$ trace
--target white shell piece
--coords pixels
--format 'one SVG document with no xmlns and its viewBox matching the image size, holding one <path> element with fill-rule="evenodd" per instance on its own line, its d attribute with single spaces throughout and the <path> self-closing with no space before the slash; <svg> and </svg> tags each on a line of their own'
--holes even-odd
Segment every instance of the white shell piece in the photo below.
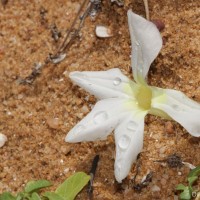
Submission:
<svg viewBox="0 0 200 200">
<path fill-rule="evenodd" d="M 113 36 L 111 31 L 110 28 L 109 28 L 106 26 L 101 25 L 97 25 L 95 30 L 96 34 L 97 37 L 104 38 L 112 37 Z"/>
<path fill-rule="evenodd" d="M 127 87 L 125 86 L 130 87 L 130 82 L 128 78 L 124 75 L 123 75 L 119 69 L 115 68 L 114 68 L 107 71 L 91 72 L 87 71 L 81 72 L 75 71 L 77 72 L 70 72 L 69 76 L 73 82 L 83 88 L 90 93 L 94 95 L 99 99 L 112 98 L 118 98 L 116 97 L 125 98 L 133 98 L 133 96 L 132 95 L 128 95 L 124 88 Z"/>
<path fill-rule="evenodd" d="M 148 175 L 150 174 L 150 170 L 148 170 L 146 174 L 142 177 L 141 182 L 141 183 L 145 181 L 146 180 Z"/>
<path fill-rule="evenodd" d="M 7 140 L 7 138 L 4 134 L 0 133 L 0 148 L 4 146 L 4 145 Z"/>
<path fill-rule="evenodd" d="M 115 139 L 116 149 L 115 170 L 115 176 L 117 181 L 120 182 L 127 176 L 131 168 L 134 161 L 136 160 L 137 156 L 141 151 L 143 147 L 144 116 L 148 113 L 140 111 L 139 114 L 133 115 L 131 112 L 123 121 L 115 130 Z"/>
<path fill-rule="evenodd" d="M 54 64 L 58 64 L 59 63 L 63 60 L 64 60 L 67 54 L 60 54 L 60 55 L 56 57 L 51 59 L 51 60 Z"/>
<path fill-rule="evenodd" d="M 123 6 L 124 5 L 124 1 L 122 0 L 111 0 L 111 3 L 115 3 L 119 6 Z"/>
<path fill-rule="evenodd" d="M 131 38 L 132 51 L 131 62 L 133 73 L 135 79 L 137 82 L 137 78 L 139 74 L 140 75 L 144 78 L 145 78 L 149 70 L 150 65 L 157 56 L 162 46 L 162 39 L 160 34 L 157 28 L 153 23 L 138 15 L 137 15 L 130 10 L 128 12 L 128 21 Z"/>
<path fill-rule="evenodd" d="M 195 166 L 190 163 L 186 162 L 182 162 L 183 164 L 192 170 L 196 168 L 196 166 Z"/>
<path fill-rule="evenodd" d="M 179 123 L 192 135 L 196 137 L 200 137 L 200 104 L 190 99 L 185 95 L 182 92 L 170 89 L 163 89 L 167 99 L 165 102 L 158 102 L 155 100 L 152 101 L 152 107 L 157 108 L 163 111 L 169 115 L 172 118 Z"/>
<path fill-rule="evenodd" d="M 90 113 L 84 118 L 73 128 L 70 131 L 67 135 L 65 139 L 66 142 L 76 142 L 87 141 L 104 140 L 114 129 L 121 121 L 124 116 L 125 115 L 130 111 L 122 106 L 125 104 L 126 100 L 122 99 L 115 99 L 109 98 L 111 99 L 107 99 L 99 101 L 98 101 Z"/>
</svg>

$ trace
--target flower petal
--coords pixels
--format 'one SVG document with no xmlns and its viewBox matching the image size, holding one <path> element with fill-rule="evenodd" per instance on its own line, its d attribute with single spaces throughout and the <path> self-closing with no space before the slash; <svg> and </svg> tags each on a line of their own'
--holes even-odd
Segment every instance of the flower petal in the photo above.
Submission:
<svg viewBox="0 0 200 200">
<path fill-rule="evenodd" d="M 165 112 L 176 121 L 180 123 L 191 135 L 198 137 L 200 136 L 200 104 L 190 99 L 185 95 L 181 92 L 179 91 L 168 89 L 163 89 L 164 92 L 166 96 L 166 101 L 162 102 L 157 102 L 156 100 L 152 101 L 152 107 L 154 107 L 162 110 Z"/>
<path fill-rule="evenodd" d="M 129 172 L 134 161 L 136 160 L 137 156 L 141 151 L 143 147 L 143 140 L 144 122 L 144 118 L 147 113 L 146 111 L 140 111 L 134 115 L 130 114 L 124 119 L 124 121 L 119 124 L 115 130 L 115 138 L 116 150 L 115 171 L 115 176 L 117 181 L 120 182 L 127 176 Z"/>
<path fill-rule="evenodd" d="M 100 139 L 106 139 L 106 138 L 114 129 L 119 123 L 122 119 L 125 114 L 130 111 L 127 106 L 127 109 L 126 106 L 126 100 L 122 99 L 111 99 L 113 98 L 102 100 L 98 102 L 97 103 L 89 114 L 76 125 L 67 135 L 65 139 L 66 142 L 75 142 L 88 141 L 92 141 Z"/>
<path fill-rule="evenodd" d="M 130 33 L 131 37 L 132 51 L 131 63 L 135 80 L 138 81 L 138 75 L 143 76 L 141 77 L 145 78 L 149 70 L 150 65 L 157 56 L 162 46 L 162 39 L 160 34 L 158 30 L 155 25 L 151 22 L 138 15 L 134 14 L 130 9 L 128 12 L 128 21 Z"/>
<path fill-rule="evenodd" d="M 122 97 L 120 98 L 128 97 L 132 97 L 130 96 L 125 92 L 124 88 L 129 85 L 129 79 L 124 75 L 121 72 L 118 68 L 114 68 L 107 71 L 93 72 L 86 71 L 84 72 L 71 72 L 70 75 L 69 75 L 73 82 L 83 88 L 90 93 L 94 95 L 98 98 L 101 99 L 117 97 Z"/>
</svg>

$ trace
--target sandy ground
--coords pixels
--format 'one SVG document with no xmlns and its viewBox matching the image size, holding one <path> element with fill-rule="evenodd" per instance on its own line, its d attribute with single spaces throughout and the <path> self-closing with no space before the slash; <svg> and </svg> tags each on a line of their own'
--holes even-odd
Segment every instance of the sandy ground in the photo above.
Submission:
<svg viewBox="0 0 200 200">
<path fill-rule="evenodd" d="M 149 170 L 153 172 L 152 182 L 140 192 L 133 191 L 130 183 L 135 171 L 135 164 L 126 180 L 120 185 L 115 182 L 113 170 L 114 166 L 115 146 L 112 135 L 106 141 L 75 144 L 64 143 L 64 139 L 68 131 L 89 112 L 96 99 L 79 88 L 73 85 L 68 76 L 69 72 L 79 70 L 105 70 L 117 67 L 121 69 L 123 73 L 131 77 L 130 60 L 130 39 L 128 30 L 126 13 L 129 8 L 141 15 L 145 16 L 143 1 L 139 0 L 125 1 L 125 7 L 111 6 L 109 1 L 104 1 L 102 11 L 93 22 L 88 17 L 81 32 L 81 38 L 71 48 L 67 53 L 67 58 L 58 65 L 48 64 L 34 83 L 30 85 L 19 85 L 18 77 L 26 77 L 31 73 L 34 63 L 44 61 L 47 55 L 55 51 L 62 40 L 62 38 L 56 43 L 51 36 L 50 27 L 54 22 L 63 35 L 70 25 L 80 6 L 81 0 L 71 0 L 46 1 L 42 0 L 22 1 L 9 0 L 5 8 L 0 5 L 0 132 L 8 136 L 8 142 L 0 150 L 0 192 L 7 191 L 17 192 L 21 190 L 26 182 L 33 179 L 47 179 L 53 182 L 55 187 L 76 171 L 82 171 L 89 172 L 92 160 L 96 154 L 100 154 L 100 160 L 96 174 L 94 185 L 94 199 L 108 200 L 113 199 L 119 200 L 124 199 L 130 200 L 137 199 L 160 199 L 171 200 L 178 198 L 174 187 L 179 183 L 186 183 L 186 177 L 189 170 L 187 167 L 171 168 L 165 164 L 154 162 L 156 160 L 161 160 L 174 153 L 179 154 L 183 160 L 194 165 L 200 165 L 200 157 L 199 153 L 200 139 L 191 137 L 178 123 L 151 116 L 146 116 L 145 127 L 144 148 L 140 158 L 140 169 L 137 181 L 138 183 Z M 165 24 L 165 28 L 162 33 L 165 43 L 161 52 L 156 60 L 152 65 L 149 75 L 149 84 L 156 86 L 180 90 L 195 101 L 200 102 L 200 70 L 199 65 L 200 47 L 199 43 L 200 39 L 199 29 L 200 23 L 200 0 L 187 0 L 169 1 L 149 0 L 151 19 L 161 19 Z M 95 36 L 94 29 L 97 24 L 106 25 L 113 29 L 114 36 L 108 39 L 100 39 Z M 47 10 L 44 23 L 41 17 L 40 11 L 42 7 Z M 87 199 L 86 189 L 76 199 Z"/>
</svg>

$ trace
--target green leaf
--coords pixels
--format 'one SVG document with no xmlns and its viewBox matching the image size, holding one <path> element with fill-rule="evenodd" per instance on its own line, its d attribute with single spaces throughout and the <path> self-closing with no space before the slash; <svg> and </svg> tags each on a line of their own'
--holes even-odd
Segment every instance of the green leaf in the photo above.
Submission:
<svg viewBox="0 0 200 200">
<path fill-rule="evenodd" d="M 184 191 L 180 194 L 180 199 L 183 200 L 190 200 L 191 199 L 191 195 L 192 193 L 190 189 L 188 188 L 190 187 L 186 187 Z"/>
<path fill-rule="evenodd" d="M 55 192 L 59 195 L 65 200 L 74 200 L 74 199 L 76 196 L 83 188 L 88 182 L 90 180 L 90 176 L 86 174 L 83 172 L 78 172 L 71 176 L 66 180 L 57 188 Z"/>
<path fill-rule="evenodd" d="M 195 169 L 191 170 L 189 174 L 188 173 L 188 178 L 196 176 L 199 176 L 200 174 L 200 166 L 197 166 Z"/>
<path fill-rule="evenodd" d="M 52 185 L 49 181 L 45 180 L 38 180 L 36 181 L 32 181 L 28 182 L 26 186 L 25 187 L 25 191 L 26 193 L 30 193 L 46 187 L 48 187 Z"/>
<path fill-rule="evenodd" d="M 5 192 L 0 195 L 0 200 L 15 200 L 15 197 L 9 192 Z"/>
<path fill-rule="evenodd" d="M 31 200 L 42 200 L 40 196 L 37 194 L 39 193 L 33 192 L 31 196 Z"/>
<path fill-rule="evenodd" d="M 178 184 L 176 187 L 176 190 L 185 190 L 187 187 L 182 184 Z"/>
<path fill-rule="evenodd" d="M 53 192 L 46 192 L 42 195 L 45 197 L 49 199 L 50 200 L 64 200 L 62 197 L 57 194 Z"/>
<path fill-rule="evenodd" d="M 21 192 L 17 194 L 16 200 L 23 200 L 24 194 Z"/>
<path fill-rule="evenodd" d="M 194 177 L 189 177 L 188 180 L 190 186 L 192 186 L 194 182 L 198 179 L 198 176 L 192 176 Z"/>
</svg>

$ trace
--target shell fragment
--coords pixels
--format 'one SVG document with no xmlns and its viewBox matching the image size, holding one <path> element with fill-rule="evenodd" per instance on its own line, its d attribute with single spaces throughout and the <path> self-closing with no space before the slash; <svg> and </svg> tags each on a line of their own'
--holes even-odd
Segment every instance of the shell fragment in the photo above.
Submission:
<svg viewBox="0 0 200 200">
<path fill-rule="evenodd" d="M 96 31 L 96 36 L 102 38 L 106 38 L 114 36 L 112 35 L 112 31 L 106 26 L 101 25 L 97 25 L 96 28 L 95 33 Z"/>
<path fill-rule="evenodd" d="M 7 138 L 4 134 L 0 133 L 0 149 L 3 145 L 4 147 L 4 145 L 7 140 Z"/>
</svg>

